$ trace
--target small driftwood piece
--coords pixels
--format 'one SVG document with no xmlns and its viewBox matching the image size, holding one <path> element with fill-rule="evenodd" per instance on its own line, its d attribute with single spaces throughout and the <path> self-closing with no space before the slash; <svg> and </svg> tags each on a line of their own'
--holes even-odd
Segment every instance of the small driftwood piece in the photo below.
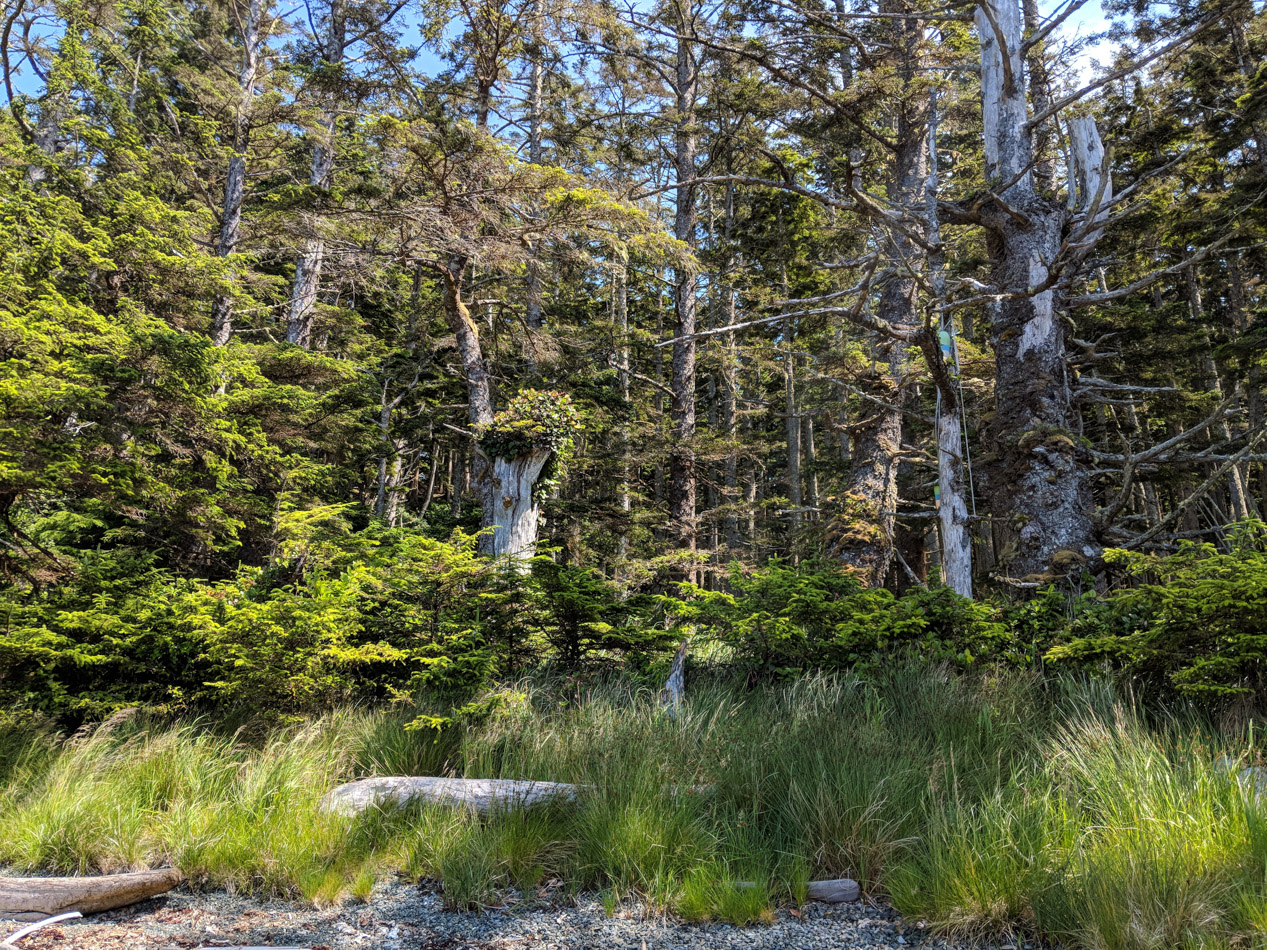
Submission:
<svg viewBox="0 0 1267 950">
<path fill-rule="evenodd" d="M 71 911 L 87 914 L 126 906 L 171 890 L 184 879 L 174 867 L 156 870 L 113 875 L 85 877 L 0 878 L 0 917 L 23 920 L 36 919 Z"/>
<path fill-rule="evenodd" d="M 809 882 L 807 889 L 807 899 L 831 903 L 853 902 L 860 898 L 860 887 L 854 880 L 845 878 Z"/>
<path fill-rule="evenodd" d="M 860 898 L 860 886 L 850 878 L 810 881 L 807 886 L 807 899 L 829 903 L 853 902 Z M 755 882 L 738 882 L 737 887 L 741 889 L 750 889 L 756 886 Z"/>
<path fill-rule="evenodd" d="M 77 911 L 72 911 L 46 918 L 22 928 L 9 935 L 4 941 L 0 942 L 0 948 L 16 947 L 18 941 L 48 926 L 61 922 L 82 917 L 81 913 Z"/>
<path fill-rule="evenodd" d="M 506 779 L 475 779 L 411 776 L 366 778 L 336 787 L 326 794 L 321 801 L 321 811 L 344 815 L 354 815 L 372 806 L 401 806 L 412 803 L 432 804 L 470 810 L 483 815 L 498 809 L 517 810 L 552 801 L 576 801 L 578 786 L 562 783 Z"/>
</svg>

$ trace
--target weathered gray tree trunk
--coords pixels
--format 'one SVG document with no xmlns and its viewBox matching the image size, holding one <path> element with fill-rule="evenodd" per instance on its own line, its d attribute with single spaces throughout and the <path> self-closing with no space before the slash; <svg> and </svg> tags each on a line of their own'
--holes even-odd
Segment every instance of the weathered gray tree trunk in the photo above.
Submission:
<svg viewBox="0 0 1267 950">
<path fill-rule="evenodd" d="M 1093 504 L 1089 479 L 1075 440 L 1061 308 L 1062 285 L 1076 272 L 1077 261 L 1067 254 L 1061 259 L 1069 216 L 1065 204 L 1035 189 L 1033 130 L 1028 123 L 1021 10 L 1017 0 L 984 0 L 974 14 L 981 43 L 981 76 L 987 177 L 996 199 L 982 206 L 993 282 L 1003 296 L 993 319 L 996 365 L 993 447 L 997 458 L 988 478 L 991 508 L 1002 537 L 1001 558 L 1012 572 L 1027 575 L 1067 569 L 1096 556 L 1099 550 L 1092 521 Z M 1086 195 L 1078 219 L 1078 256 L 1085 258 L 1097 238 L 1096 223 L 1100 201 Z M 1086 138 L 1084 152 L 1100 144 L 1092 122 L 1078 131 Z M 1095 175 L 1097 187 L 1107 184 L 1099 175 Z"/>
<path fill-rule="evenodd" d="M 215 249 L 216 256 L 223 258 L 234 254 L 241 237 L 241 219 L 245 185 L 247 153 L 250 139 L 252 102 L 254 97 L 262 50 L 261 34 L 264 0 L 249 0 L 242 28 L 242 58 L 238 77 L 239 97 L 235 107 L 231 147 L 232 151 L 227 172 L 221 218 L 221 225 Z M 222 293 L 213 298 L 211 343 L 218 347 L 226 345 L 232 334 L 232 297 Z"/>
<path fill-rule="evenodd" d="M 941 358 L 929 348 L 925 351 L 938 388 L 940 413 L 937 422 L 939 504 L 938 514 L 943 582 L 961 596 L 972 597 L 972 545 L 969 527 L 969 487 L 966 477 L 966 440 L 963 436 L 964 415 L 958 377 L 958 366 L 952 314 L 943 320 L 944 331 L 951 335 L 951 350 Z M 942 245 L 938 210 L 939 170 L 937 147 L 938 110 L 935 87 L 930 90 L 928 121 L 929 168 L 926 183 L 926 234 L 933 249 L 929 254 L 928 267 L 934 306 L 940 307 L 945 301 L 944 250 Z M 949 377 L 953 366 L 955 378 Z"/>
<path fill-rule="evenodd" d="M 675 654 L 665 685 L 659 696 L 660 705 L 666 707 L 674 716 L 685 700 L 685 670 L 689 644 L 689 639 L 681 643 Z"/>
<path fill-rule="evenodd" d="M 552 454 L 549 449 L 535 449 L 528 453 L 509 459 L 496 456 L 485 461 L 485 473 L 481 492 L 484 509 L 482 526 L 492 530 L 482 541 L 481 550 L 495 557 L 508 557 L 522 561 L 534 556 L 539 529 L 540 505 L 534 494 L 534 487 Z"/>
<path fill-rule="evenodd" d="M 289 301 L 287 325 L 287 340 L 306 348 L 310 346 L 312 324 L 324 260 L 325 244 L 321 234 L 315 233 L 307 238 L 298 258 Z M 335 156 L 335 130 L 337 114 L 337 102 L 333 93 L 326 93 L 327 105 L 314 135 L 309 182 L 310 188 L 325 190 L 330 188 Z M 328 69 L 343 62 L 346 43 L 346 0 L 332 0 L 323 51 L 323 65 Z"/>
<path fill-rule="evenodd" d="M 490 457 L 476 450 L 474 477 L 482 504 L 482 528 L 487 529 L 480 542 L 480 552 L 494 556 L 508 556 L 521 562 L 534 556 L 539 529 L 540 505 L 534 494 L 534 487 L 553 452 L 543 449 L 535 449 L 514 458 Z M 474 431 L 494 421 L 490 379 L 476 327 L 462 295 L 467 259 L 454 255 L 441 270 L 446 317 L 456 340 L 468 392 L 468 421 Z"/>
<path fill-rule="evenodd" d="M 675 542 L 684 552 L 696 549 L 695 402 L 697 303 L 698 280 L 692 264 L 686 263 L 676 270 L 673 292 L 675 320 L 671 383 L 671 417 L 672 425 L 669 480 L 670 520 Z M 675 104 L 675 174 L 678 185 L 675 191 L 674 236 L 692 249 L 696 242 L 695 185 L 689 184 L 696 176 L 697 131 L 695 110 L 698 92 L 698 71 L 691 35 L 691 5 L 679 5 L 676 25 Z"/>
<path fill-rule="evenodd" d="M 941 489 L 938 516 L 942 547 L 942 566 L 943 582 L 961 596 L 972 597 L 972 574 L 971 537 L 969 531 L 969 512 L 962 454 L 963 443 L 960 412 L 954 407 L 943 404 L 942 413 L 938 421 L 938 476 Z"/>
<path fill-rule="evenodd" d="M 174 867 L 156 870 L 104 876 L 31 878 L 0 878 L 0 916 L 20 919 L 53 915 L 73 910 L 88 914 L 129 905 L 170 890 L 184 879 Z"/>
<path fill-rule="evenodd" d="M 532 19 L 528 52 L 529 58 L 528 99 L 528 160 L 534 164 L 541 164 L 543 159 L 544 59 L 544 39 L 540 21 L 541 13 L 541 0 L 534 0 L 529 14 Z M 526 263 L 527 279 L 526 324 L 533 330 L 540 329 L 544 324 L 541 302 L 541 264 L 539 258 L 540 247 L 535 246 Z"/>
<path fill-rule="evenodd" d="M 579 786 L 561 783 L 503 779 L 477 779 L 403 776 L 366 778 L 335 787 L 320 802 L 321 811 L 348 816 L 355 815 L 371 807 L 400 807 L 414 802 L 469 810 L 484 815 L 501 810 L 510 811 L 552 802 L 575 802 Z"/>
<path fill-rule="evenodd" d="M 817 457 L 813 417 L 807 414 L 802 420 L 802 444 L 807 471 L 805 477 L 805 502 L 810 520 L 815 520 L 817 516 L 814 511 L 819 505 L 819 489 L 817 469 Z"/>
</svg>

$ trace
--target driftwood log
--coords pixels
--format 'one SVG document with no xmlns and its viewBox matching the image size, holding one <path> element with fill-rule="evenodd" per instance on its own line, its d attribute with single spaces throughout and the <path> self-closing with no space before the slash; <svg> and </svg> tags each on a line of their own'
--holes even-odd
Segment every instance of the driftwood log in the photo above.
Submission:
<svg viewBox="0 0 1267 950">
<path fill-rule="evenodd" d="M 14 878 L 0 877 L 0 917 L 23 920 L 36 919 L 71 911 L 88 914 L 125 906 L 171 890 L 183 880 L 181 873 L 173 868 L 113 875 L 86 877 Z"/>
<path fill-rule="evenodd" d="M 335 787 L 322 798 L 320 808 L 323 812 L 351 816 L 373 807 L 398 807 L 413 803 L 429 804 L 470 810 L 480 815 L 526 808 L 549 802 L 575 802 L 582 791 L 594 791 L 594 786 L 531 780 L 450 778 L 443 777 L 395 776 L 365 778 Z M 673 796 L 706 795 L 714 791 L 711 785 L 670 785 L 666 789 Z"/>
<path fill-rule="evenodd" d="M 428 777 L 373 777 L 359 780 L 336 787 L 324 796 L 320 805 L 323 811 L 344 815 L 356 814 L 372 806 L 401 806 L 411 803 L 433 804 L 470 810 L 483 815 L 498 809 L 515 810 L 553 801 L 575 801 L 579 788 L 572 784 L 508 779 L 475 779 Z"/>
<path fill-rule="evenodd" d="M 846 878 L 814 881 L 808 883 L 806 896 L 808 900 L 830 903 L 854 902 L 860 898 L 860 887 L 854 880 Z M 740 889 L 749 889 L 757 887 L 755 882 L 738 882 L 736 886 Z"/>
<path fill-rule="evenodd" d="M 853 902 L 860 898 L 860 888 L 856 881 L 846 878 L 829 880 L 811 881 L 807 887 L 807 899 L 831 903 Z"/>
</svg>

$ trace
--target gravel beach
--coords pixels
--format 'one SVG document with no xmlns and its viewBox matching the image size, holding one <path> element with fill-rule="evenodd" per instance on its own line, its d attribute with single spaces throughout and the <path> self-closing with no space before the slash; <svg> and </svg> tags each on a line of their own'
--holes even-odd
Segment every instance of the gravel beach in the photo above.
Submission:
<svg viewBox="0 0 1267 950">
<path fill-rule="evenodd" d="M 576 950 L 587 948 L 630 950 L 831 950 L 842 948 L 961 950 L 965 945 L 931 935 L 881 903 L 866 901 L 837 905 L 814 903 L 777 912 L 775 923 L 739 928 L 725 924 L 691 924 L 645 913 L 634 904 L 620 908 L 610 917 L 592 895 L 573 903 L 518 905 L 477 914 L 444 911 L 440 896 L 417 884 L 396 882 L 380 883 L 368 902 L 321 910 L 288 901 L 266 902 L 219 893 L 194 893 L 181 889 L 126 909 L 49 927 L 20 941 L 21 950 L 190 950 L 215 947 L 298 947 L 328 950 L 363 947 L 396 950 Z M 21 925 L 0 920 L 0 941 Z M 1024 950 L 1005 943 L 979 946 L 1005 950 Z"/>
</svg>

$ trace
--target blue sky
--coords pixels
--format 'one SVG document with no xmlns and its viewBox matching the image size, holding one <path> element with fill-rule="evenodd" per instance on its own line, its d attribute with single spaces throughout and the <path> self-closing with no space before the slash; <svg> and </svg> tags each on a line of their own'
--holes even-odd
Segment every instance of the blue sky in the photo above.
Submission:
<svg viewBox="0 0 1267 950">
<path fill-rule="evenodd" d="M 1068 19 L 1059 32 L 1067 40 L 1087 37 L 1105 30 L 1109 25 L 1103 14 L 1099 0 L 1087 0 L 1084 6 Z M 1106 65 L 1111 55 L 1111 46 L 1106 41 L 1089 47 L 1080 54 L 1076 66 L 1076 73 L 1081 82 L 1091 78 L 1097 65 Z M 39 92 L 40 82 L 28 67 L 20 71 L 15 82 L 15 91 L 20 94 L 32 95 Z M 422 50 L 417 63 L 425 73 L 433 74 L 442 68 L 441 60 L 431 50 Z M 418 42 L 417 19 L 409 16 L 402 31 L 406 43 Z M 1043 0 L 1039 7 L 1046 16 L 1062 5 L 1061 0 Z M 303 5 L 296 5 L 292 15 L 302 17 Z M 47 34 L 50 38 L 55 35 L 55 28 L 51 22 Z"/>
</svg>

